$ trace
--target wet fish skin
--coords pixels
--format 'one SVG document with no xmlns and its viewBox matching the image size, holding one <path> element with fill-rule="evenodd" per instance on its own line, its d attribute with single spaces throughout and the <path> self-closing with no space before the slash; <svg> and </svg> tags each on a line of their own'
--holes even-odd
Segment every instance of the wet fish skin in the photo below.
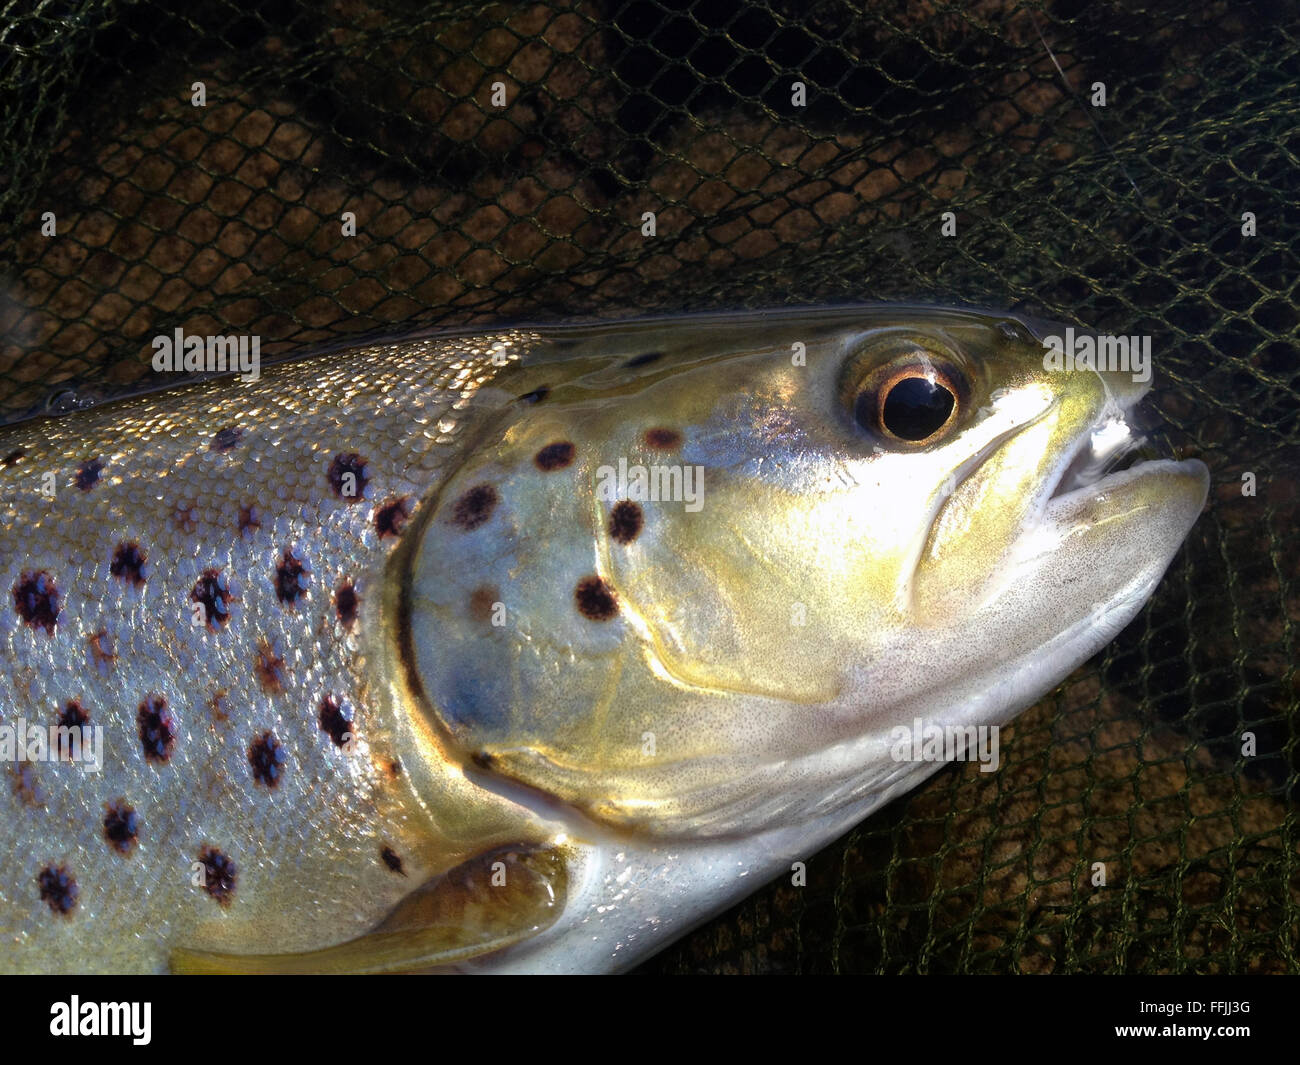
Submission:
<svg viewBox="0 0 1300 1065">
<path fill-rule="evenodd" d="M 26 453 L 0 473 L 0 582 L 48 571 L 63 596 L 54 633 L 0 612 L 3 715 L 46 721 L 71 697 L 106 727 L 109 756 L 98 779 L 71 765 L 32 767 L 43 796 L 18 786 L 1 795 L 0 931 L 15 969 L 163 970 L 181 949 L 213 952 L 212 968 L 287 968 L 285 957 L 355 943 L 327 966 L 362 969 L 383 950 L 367 933 L 417 919 L 416 889 L 507 844 L 559 855 L 550 912 L 505 909 L 497 950 L 442 959 L 468 970 L 584 971 L 626 968 L 798 860 L 939 767 L 889 757 L 889 728 L 914 720 L 994 724 L 1007 720 L 1109 640 L 1145 601 L 1204 502 L 1207 476 L 1198 463 L 1156 463 L 1053 497 L 1104 419 L 1121 419 L 1142 391 L 1119 375 L 1045 373 L 1038 339 L 1016 319 L 968 311 L 864 307 L 501 332 L 361 350 L 269 369 L 254 386 L 220 381 L 4 431 L 0 454 Z M 960 415 L 939 441 L 917 447 L 882 437 L 855 421 L 854 397 L 883 370 L 921 357 L 963 379 Z M 601 470 L 622 461 L 702 467 L 703 507 L 644 500 L 630 540 L 596 490 Z M 179 728 L 167 763 L 142 756 L 137 707 L 152 694 L 165 698 Z M 192 591 L 207 568 L 229 575 L 230 622 L 191 626 Z M 240 869 L 234 894 L 224 906 L 191 880 L 202 847 L 220 847 Z M 103 840 L 103 804 L 120 798 L 139 813 L 139 842 L 127 857 Z M 36 888 L 44 868 L 74 873 L 81 893 L 69 915 L 55 915 Z M 326 695 L 355 708 L 356 743 L 339 748 L 318 721 Z M 269 730 L 288 756 L 274 789 L 256 777 L 249 749 Z M 137 589 L 111 574 L 111 556 L 126 541 L 148 553 L 147 578 Z M 365 498 L 341 498 L 330 465 L 354 453 L 366 458 Z M 308 565 L 305 596 L 288 606 L 277 593 L 286 549 Z M 361 599 L 352 628 L 340 623 L 333 593 L 349 578 Z M 78 488 L 77 470 L 101 460 L 95 484 Z M 40 496 L 38 475 L 54 471 L 55 499 Z M 279 667 L 257 667 L 264 640 Z"/>
</svg>

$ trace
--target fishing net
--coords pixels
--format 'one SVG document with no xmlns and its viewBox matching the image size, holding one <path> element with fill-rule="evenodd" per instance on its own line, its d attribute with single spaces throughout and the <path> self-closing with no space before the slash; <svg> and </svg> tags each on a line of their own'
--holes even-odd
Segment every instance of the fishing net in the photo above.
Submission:
<svg viewBox="0 0 1300 1065">
<path fill-rule="evenodd" d="M 151 3 L 30 0 L 0 5 L 0 417 L 95 403 L 152 384 L 150 338 L 168 333 L 260 335 L 265 355 L 399 328 L 852 300 L 954 301 L 1020 309 L 1117 333 L 1152 335 L 1167 448 L 1206 460 L 1214 474 L 1210 506 L 1148 608 L 1100 655 L 1005 731 L 1000 772 L 954 765 L 808 860 L 807 886 L 779 880 L 644 965 L 652 972 L 1296 972 L 1300 909 L 1297 541 L 1300 360 L 1297 356 L 1299 23 L 1295 3 L 1060 2 L 569 0 L 491 6 L 383 0 Z"/>
</svg>

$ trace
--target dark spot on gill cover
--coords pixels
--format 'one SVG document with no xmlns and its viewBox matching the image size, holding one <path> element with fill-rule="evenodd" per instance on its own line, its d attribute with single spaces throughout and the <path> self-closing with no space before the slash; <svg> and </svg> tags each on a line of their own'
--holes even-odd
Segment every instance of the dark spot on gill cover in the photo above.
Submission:
<svg viewBox="0 0 1300 1065">
<path fill-rule="evenodd" d="M 682 442 L 682 434 L 674 429 L 662 427 L 656 427 L 647 430 L 644 435 L 645 442 L 648 447 L 658 450 L 671 450 L 677 448 Z"/>
<path fill-rule="evenodd" d="M 574 593 L 575 602 L 580 613 L 589 620 L 598 621 L 608 621 L 618 613 L 617 595 L 605 580 L 597 576 L 587 576 L 578 581 Z"/>
<path fill-rule="evenodd" d="M 53 579 L 48 571 L 23 572 L 13 588 L 13 595 L 16 610 L 23 621 L 33 627 L 43 627 L 50 636 L 54 634 L 60 609 L 60 595 Z"/>
<path fill-rule="evenodd" d="M 209 445 L 211 451 L 222 453 L 232 450 L 241 440 L 243 436 L 243 429 L 233 426 L 226 426 L 216 432 Z"/>
<path fill-rule="evenodd" d="M 470 615 L 475 621 L 486 623 L 490 621 L 495 604 L 499 599 L 499 590 L 494 586 L 484 584 L 477 587 L 471 594 L 468 605 Z"/>
<path fill-rule="evenodd" d="M 401 858 L 392 847 L 385 845 L 381 851 L 381 858 L 386 866 L 393 872 L 406 877 Z"/>
<path fill-rule="evenodd" d="M 354 625 L 358 615 L 359 607 L 359 596 L 351 579 L 345 579 L 337 588 L 335 592 L 335 605 L 338 618 L 343 627 L 350 630 Z"/>
<path fill-rule="evenodd" d="M 110 575 L 138 588 L 145 582 L 144 568 L 147 561 L 147 555 L 135 541 L 123 541 L 117 545 L 110 566 Z"/>
<path fill-rule="evenodd" d="M 65 866 L 46 865 L 37 876 L 37 882 L 41 898 L 55 914 L 67 917 L 75 907 L 79 896 L 79 889 L 75 879 Z"/>
<path fill-rule="evenodd" d="M 77 471 L 74 478 L 74 482 L 77 488 L 83 491 L 88 491 L 96 485 L 104 468 L 104 464 L 100 458 L 87 460 Z"/>
<path fill-rule="evenodd" d="M 279 694 L 283 692 L 287 678 L 287 671 L 283 658 L 275 647 L 264 638 L 259 641 L 254 664 L 255 675 L 262 689 L 269 694 Z"/>
<path fill-rule="evenodd" d="M 137 716 L 138 729 L 144 755 L 147 761 L 163 763 L 168 761 L 174 748 L 177 732 L 176 724 L 165 698 L 157 694 L 149 694 L 139 706 Z"/>
<path fill-rule="evenodd" d="M 276 788 L 285 769 L 287 761 L 287 751 L 271 730 L 264 732 L 251 743 L 248 752 L 248 759 L 252 769 L 255 781 L 264 784 L 271 789 Z"/>
<path fill-rule="evenodd" d="M 545 472 L 550 472 L 567 467 L 573 462 L 576 448 L 571 442 L 562 441 L 549 444 L 540 449 L 534 457 L 534 462 L 539 469 Z"/>
<path fill-rule="evenodd" d="M 346 743 L 349 735 L 355 736 L 353 724 L 354 712 L 352 708 L 347 702 L 338 700 L 334 695 L 326 695 L 320 703 L 318 718 L 321 729 L 327 733 L 336 746 L 343 747 Z"/>
<path fill-rule="evenodd" d="M 472 531 L 487 522 L 491 516 L 499 500 L 498 494 L 492 485 L 484 483 L 472 487 L 465 491 L 454 504 L 451 518 L 452 522 L 467 531 Z"/>
<path fill-rule="evenodd" d="M 203 886 L 205 891 L 223 907 L 228 906 L 233 899 L 236 886 L 238 871 L 235 862 L 215 847 L 206 844 L 199 853 L 198 859 L 204 868 Z"/>
<path fill-rule="evenodd" d="M 367 461 L 356 452 L 337 454 L 332 461 L 328 471 L 328 479 L 336 495 L 347 503 L 355 503 L 362 500 L 369 478 L 366 471 Z"/>
<path fill-rule="evenodd" d="M 412 511 L 412 504 L 409 495 L 387 501 L 375 514 L 374 523 L 378 536 L 381 540 L 387 537 L 399 537 L 404 529 Z"/>
<path fill-rule="evenodd" d="M 643 527 L 644 519 L 642 509 L 638 503 L 628 500 L 622 500 L 615 504 L 611 511 L 608 528 L 612 538 L 622 544 L 628 544 L 635 540 Z"/>
<path fill-rule="evenodd" d="M 124 800 L 120 799 L 112 803 L 104 803 L 103 835 L 109 846 L 121 855 L 128 856 L 132 853 L 137 845 L 140 822 L 137 812 Z"/>
<path fill-rule="evenodd" d="M 234 599 L 229 590 L 227 580 L 218 568 L 205 569 L 191 591 L 190 599 L 194 602 L 202 605 L 207 626 L 214 633 L 230 621 L 230 604 Z"/>
<path fill-rule="evenodd" d="M 275 583 L 276 594 L 279 601 L 286 606 L 292 608 L 299 598 L 305 595 L 310 578 L 311 570 L 292 547 L 285 547 L 281 561 L 276 568 Z"/>
<path fill-rule="evenodd" d="M 551 390 L 549 385 L 542 385 L 535 389 L 518 397 L 520 402 L 531 404 L 536 404 L 541 402 L 549 396 Z"/>
<path fill-rule="evenodd" d="M 654 351 L 634 356 L 626 360 L 624 364 L 625 368 L 636 368 L 648 365 L 662 358 L 663 352 Z"/>
</svg>

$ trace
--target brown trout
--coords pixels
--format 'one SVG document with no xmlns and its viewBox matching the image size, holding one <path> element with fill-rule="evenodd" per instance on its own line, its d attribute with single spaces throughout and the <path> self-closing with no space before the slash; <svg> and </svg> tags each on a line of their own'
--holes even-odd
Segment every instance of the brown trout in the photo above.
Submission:
<svg viewBox="0 0 1300 1065">
<path fill-rule="evenodd" d="M 1006 315 L 924 308 L 852 307 L 428 336 L 280 363 L 254 381 L 228 376 L 0 430 L 0 759 L 0 967 L 27 972 L 613 971 L 627 968 L 802 859 L 954 757 L 964 757 L 1111 639 L 1147 600 L 1204 504 L 1209 474 L 1199 461 L 1149 461 L 1113 470 L 1135 441 L 1128 415 L 1147 387 L 1125 371 L 1048 365 L 1040 327 Z"/>
</svg>

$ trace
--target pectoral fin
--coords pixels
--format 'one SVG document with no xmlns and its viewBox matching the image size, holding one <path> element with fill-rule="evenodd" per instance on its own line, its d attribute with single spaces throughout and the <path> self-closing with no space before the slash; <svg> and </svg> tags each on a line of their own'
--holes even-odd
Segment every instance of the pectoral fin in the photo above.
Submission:
<svg viewBox="0 0 1300 1065">
<path fill-rule="evenodd" d="M 563 908 L 567 887 L 567 871 L 564 855 L 558 848 L 517 846 L 492 849 L 432 878 L 403 899 L 370 933 L 340 944 L 305 953 L 269 955 L 231 954 L 181 948 L 172 951 L 172 972 L 194 974 L 231 973 L 260 974 L 393 973 L 428 971 L 494 951 L 534 936 L 555 922 Z"/>
</svg>

